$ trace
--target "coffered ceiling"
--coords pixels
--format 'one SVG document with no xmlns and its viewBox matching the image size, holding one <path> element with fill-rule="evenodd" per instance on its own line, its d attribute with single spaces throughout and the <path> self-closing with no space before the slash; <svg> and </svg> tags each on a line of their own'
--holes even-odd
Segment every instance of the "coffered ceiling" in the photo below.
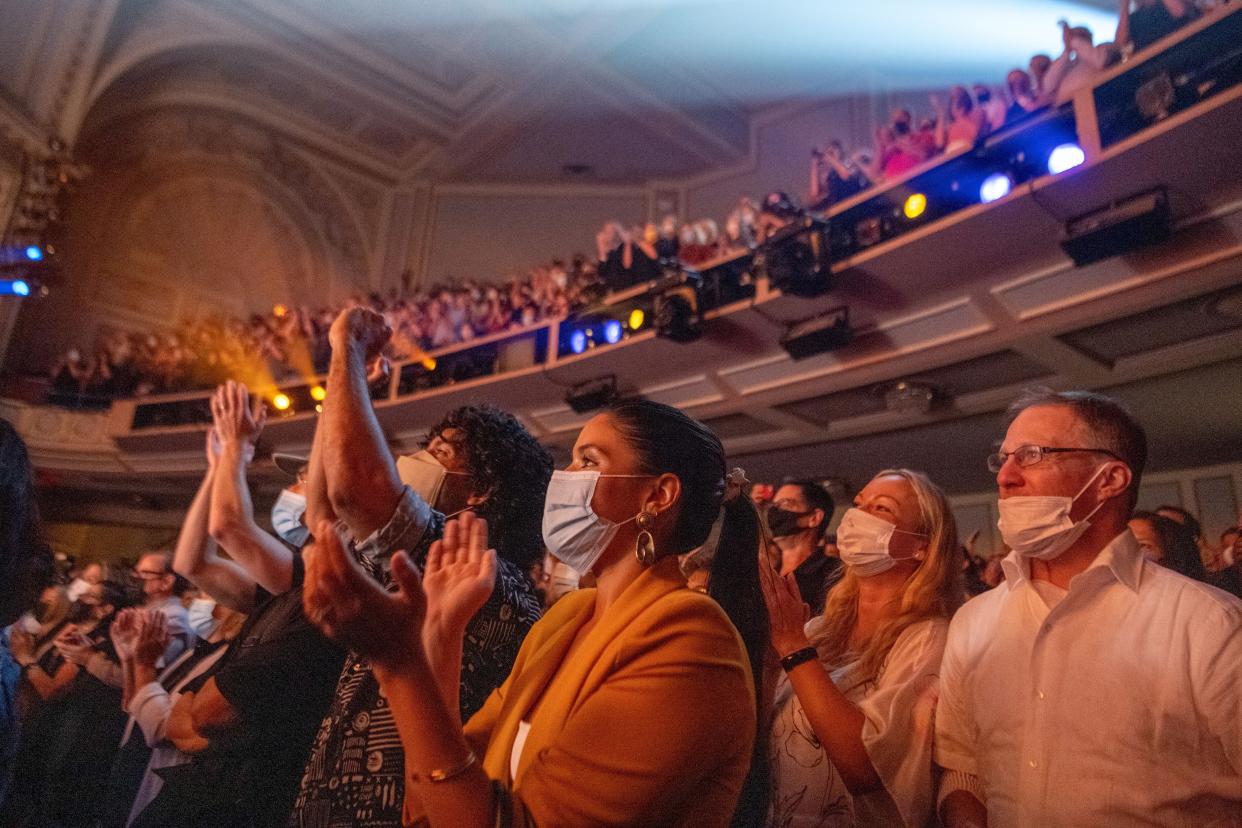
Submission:
<svg viewBox="0 0 1242 828">
<path fill-rule="evenodd" d="M 1077 0 L 960 0 L 930 4 L 885 0 L 856 5 L 780 0 L 760 5 L 729 0 L 433 0 L 334 2 L 324 0 L 125 0 L 0 2 L 0 47 L 15 58 L 0 68 L 0 93 L 72 139 L 140 110 L 176 106 L 216 109 L 251 117 L 389 182 L 564 182 L 567 166 L 587 166 L 586 180 L 634 184 L 692 176 L 746 159 L 756 114 L 791 101 L 862 95 L 980 80 L 999 81 L 1004 71 L 1037 51 L 1054 51 L 1058 45 L 1057 17 L 1065 16 L 1108 34 L 1113 24 L 1112 3 Z M 57 75 L 72 72 L 84 89 L 80 97 L 57 87 Z"/>
</svg>

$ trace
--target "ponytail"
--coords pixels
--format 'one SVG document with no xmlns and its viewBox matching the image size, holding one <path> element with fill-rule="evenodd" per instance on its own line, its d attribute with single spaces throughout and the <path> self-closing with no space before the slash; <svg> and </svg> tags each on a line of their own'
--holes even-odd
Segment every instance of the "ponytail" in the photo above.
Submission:
<svg viewBox="0 0 1242 828">
<path fill-rule="evenodd" d="M 669 405 L 641 399 L 619 401 L 607 409 L 615 425 L 639 459 L 639 471 L 652 474 L 673 473 L 682 484 L 678 516 L 666 544 L 665 554 L 680 555 L 693 552 L 697 560 L 711 560 L 708 594 L 718 602 L 739 633 L 746 648 L 754 682 L 757 716 L 754 749 L 751 765 L 732 824 L 740 827 L 764 823 L 769 795 L 769 768 L 767 759 L 768 707 L 762 690 L 765 659 L 769 640 L 768 617 L 760 586 L 758 568 L 761 522 L 739 469 L 726 475 L 724 447 L 711 429 Z"/>
<path fill-rule="evenodd" d="M 763 691 L 764 666 L 770 638 L 770 624 L 759 581 L 760 516 L 746 491 L 723 501 L 720 533 L 711 566 L 708 594 L 720 604 L 738 631 L 747 649 L 754 684 L 757 716 L 754 746 L 751 763 L 733 819 L 733 826 L 761 825 L 766 819 L 770 790 L 770 769 L 768 759 L 768 731 L 769 713 Z"/>
</svg>

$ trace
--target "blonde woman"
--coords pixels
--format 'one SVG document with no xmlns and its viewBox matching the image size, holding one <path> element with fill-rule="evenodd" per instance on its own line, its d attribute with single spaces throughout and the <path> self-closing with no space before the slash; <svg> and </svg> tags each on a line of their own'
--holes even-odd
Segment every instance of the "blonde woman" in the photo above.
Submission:
<svg viewBox="0 0 1242 828">
<path fill-rule="evenodd" d="M 894 468 L 880 472 L 859 492 L 837 531 L 837 542 L 845 568 L 843 579 L 830 591 L 823 615 L 807 621 L 796 583 L 761 561 L 761 580 L 771 619 L 771 641 L 784 673 L 776 680 L 770 747 L 773 791 L 768 825 L 794 828 L 805 826 L 921 826 L 931 817 L 934 801 L 931 773 L 931 745 L 937 677 L 950 617 L 961 602 L 960 561 L 954 518 L 942 491 L 922 473 Z"/>
</svg>

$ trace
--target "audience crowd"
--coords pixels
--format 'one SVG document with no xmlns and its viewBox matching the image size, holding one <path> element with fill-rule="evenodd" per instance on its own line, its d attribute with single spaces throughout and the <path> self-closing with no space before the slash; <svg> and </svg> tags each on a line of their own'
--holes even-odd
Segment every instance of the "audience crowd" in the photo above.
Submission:
<svg viewBox="0 0 1242 828">
<path fill-rule="evenodd" d="M 73 347 L 50 370 L 50 400 L 68 404 L 209 388 L 233 376 L 257 385 L 295 381 L 326 370 L 328 354 L 327 331 L 342 307 L 365 306 L 382 314 L 395 333 L 388 355 L 402 359 L 564 315 L 598 296 L 596 267 L 579 255 L 569 261 L 555 260 L 501 284 L 485 284 L 467 280 L 423 290 L 352 297 L 344 306 L 290 307 L 279 305 L 269 312 L 244 318 L 219 316 L 185 321 L 169 331 L 143 334 L 114 330 L 103 333 L 91 352 Z"/>
<path fill-rule="evenodd" d="M 1007 72 L 1004 84 L 992 86 L 982 83 L 952 87 L 946 95 L 931 95 L 931 113 L 916 119 L 908 108 L 894 109 L 887 124 L 877 128 L 873 147 L 849 152 L 836 138 L 812 150 L 808 203 L 815 209 L 825 209 L 870 187 L 898 177 L 940 155 L 971 147 L 991 133 L 1013 124 L 1091 84 L 1096 74 L 1128 58 L 1196 19 L 1212 7 L 1224 4 L 1218 0 L 1137 0 L 1120 0 L 1119 23 L 1112 41 L 1097 44 L 1091 29 L 1061 20 L 1062 51 L 1055 59 L 1043 53 L 1031 57 L 1026 68 L 1016 67 Z"/>
<path fill-rule="evenodd" d="M 997 445 L 961 455 L 995 473 L 1002 554 L 983 559 L 959 532 L 947 497 L 930 474 L 898 465 L 878 472 L 842 505 L 814 478 L 757 485 L 727 463 L 718 435 L 673 406 L 635 398 L 616 402 L 584 423 L 564 470 L 515 417 L 490 405 L 447 410 L 413 456 L 392 454 L 369 395 L 369 379 L 390 360 L 582 302 L 596 279 L 620 288 L 635 271 L 721 243 L 701 221 L 690 234 L 672 222 L 658 228 L 605 227 L 599 238 L 599 265 L 552 266 L 492 294 L 484 287 L 444 289 L 419 300 L 371 297 L 338 310 L 277 312 L 249 323 L 221 323 L 278 364 L 305 358 L 329 375 L 308 456 L 272 455 L 287 480 L 266 521 L 257 516 L 248 480 L 267 414 L 246 387 L 253 365 L 217 355 L 211 426 L 204 434 L 205 471 L 172 549 L 149 551 L 131 563 L 91 562 L 56 573 L 40 528 L 31 467 L 19 435 L 0 419 L 0 818 L 2 826 L 230 827 L 636 825 L 725 826 L 1242 825 L 1242 526 L 1208 539 L 1194 515 L 1176 506 L 1136 511 L 1149 442 L 1141 422 L 1120 402 L 1095 392 L 1029 389 L 1010 405 Z M 789 202 L 778 193 L 760 206 L 744 201 L 726 224 L 725 246 L 772 232 Z M 1142 10 L 1192 8 L 1165 0 L 1122 18 L 1136 38 Z M 950 95 L 949 111 L 968 113 L 977 95 Z"/>
<path fill-rule="evenodd" d="M 257 519 L 246 477 L 266 420 L 264 405 L 233 380 L 216 389 L 204 448 L 207 469 L 172 551 L 147 552 L 130 567 L 94 562 L 23 589 L 28 608 L 0 637 L 6 684 L 0 822 L 15 826 L 329 826 L 602 824 L 907 826 L 1004 824 L 1236 824 L 1242 805 L 1242 607 L 1239 527 L 1209 540 L 1192 514 L 1174 506 L 1134 511 L 1148 440 L 1129 410 L 1101 394 L 1031 389 L 1012 405 L 999 449 L 985 459 L 997 476 L 1003 554 L 983 560 L 959 534 L 946 496 L 927 474 L 898 466 L 875 474 L 840 511 L 826 486 L 810 478 L 756 486 L 726 465 L 718 437 L 673 407 L 642 400 L 619 401 L 586 423 L 563 472 L 515 418 L 491 406 L 450 410 L 414 456 L 391 455 L 368 395 L 368 378 L 385 359 L 394 333 L 384 314 L 358 304 L 341 312 L 328 329 L 328 392 L 308 457 L 274 455 L 289 481 L 271 509 L 271 533 Z M 23 547 L 5 546 L 7 570 L 22 552 L 45 549 L 30 518 Z M 29 491 L 29 463 L 10 447 L 16 487 Z M 22 499 L 6 492 L 5 536 Z"/>
<path fill-rule="evenodd" d="M 424 290 L 354 296 L 345 306 L 362 305 L 382 313 L 395 333 L 388 356 L 401 359 L 564 315 L 601 297 L 603 290 L 620 290 L 658 278 L 666 265 L 695 269 L 717 258 L 751 250 L 804 209 L 783 192 L 770 192 L 760 204 L 744 195 L 721 225 L 709 217 L 681 224 L 669 215 L 659 223 L 628 228 L 613 219 L 596 235 L 596 259 L 555 260 L 501 284 L 458 281 Z M 877 128 L 873 148 L 848 152 L 838 139 L 813 149 L 806 210 L 818 211 L 907 172 L 939 155 L 970 147 L 991 132 L 1014 123 L 1089 84 L 1094 75 L 1197 18 L 1219 0 L 1140 0 L 1132 11 L 1130 0 L 1122 0 L 1119 26 L 1112 42 L 1096 44 L 1090 29 L 1061 21 L 1063 51 L 1054 59 L 1042 53 L 1031 58 L 1027 68 L 1012 68 L 1002 86 L 954 86 L 945 96 L 931 95 L 932 114 L 917 118 L 907 108 L 894 109 L 887 124 Z M 106 330 L 91 349 L 71 348 L 50 369 L 49 401 L 74 405 L 106 404 L 112 398 L 205 389 L 234 376 L 260 386 L 300 379 L 326 369 L 328 328 L 342 307 L 278 306 L 268 313 L 242 318 L 219 316 L 185 322 L 157 334 Z"/>
</svg>

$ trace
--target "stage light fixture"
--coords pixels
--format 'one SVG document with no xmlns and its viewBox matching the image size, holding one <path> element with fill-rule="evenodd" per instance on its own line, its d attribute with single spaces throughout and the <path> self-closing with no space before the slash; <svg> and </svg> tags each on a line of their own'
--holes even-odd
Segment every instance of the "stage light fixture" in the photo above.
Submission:
<svg viewBox="0 0 1242 828">
<path fill-rule="evenodd" d="M 659 336 L 683 344 L 693 342 L 702 336 L 702 322 L 697 313 L 697 297 L 693 289 L 688 286 L 684 286 L 668 291 L 657 299 L 654 322 Z"/>
<path fill-rule="evenodd" d="M 903 212 L 906 218 L 910 220 L 917 219 L 925 213 L 927 206 L 927 198 L 925 194 L 919 193 L 914 193 L 909 196 L 904 203 Z"/>
<path fill-rule="evenodd" d="M 1075 143 L 1064 143 L 1054 148 L 1049 155 L 1048 164 L 1049 174 L 1056 175 L 1072 169 L 1085 163 L 1086 157 L 1082 148 Z"/>
<path fill-rule="evenodd" d="M 902 414 L 927 414 L 935 404 L 945 399 L 943 392 L 935 386 L 928 383 L 909 380 L 900 380 L 880 387 L 887 409 L 891 412 Z"/>
<path fill-rule="evenodd" d="M 326 389 L 321 385 L 315 385 L 310 390 L 310 397 L 317 402 L 321 402 L 325 400 L 326 396 Z"/>
<path fill-rule="evenodd" d="M 432 357 L 429 356 L 424 358 L 421 362 L 423 368 L 428 371 L 434 371 L 437 366 L 437 361 Z"/>
<path fill-rule="evenodd" d="M 279 411 L 287 411 L 291 406 L 291 401 L 288 395 L 282 393 L 278 393 L 272 398 L 273 406 Z"/>
<path fill-rule="evenodd" d="M 1111 203 L 1090 213 L 1073 218 L 1066 223 L 1064 233 L 1060 242 L 1062 248 L 1078 267 L 1168 240 L 1173 235 L 1174 224 L 1167 193 L 1163 188 L 1156 188 Z"/>
<path fill-rule="evenodd" d="M 644 311 L 640 308 L 635 308 L 629 313 L 628 322 L 630 329 L 635 331 L 641 329 L 646 321 Z"/>
<path fill-rule="evenodd" d="M 8 294 L 22 297 L 26 297 L 30 295 L 30 284 L 21 279 L 0 281 L 0 295 Z"/>
<path fill-rule="evenodd" d="M 791 323 L 780 341 L 782 347 L 795 361 L 847 346 L 852 340 L 853 333 L 849 319 L 849 310 L 847 306 L 839 306 L 800 322 Z"/>
<path fill-rule="evenodd" d="M 576 414 L 584 414 L 607 406 L 618 398 L 615 375 L 610 375 L 581 383 L 574 386 L 567 394 L 565 398 L 566 403 Z"/>
<path fill-rule="evenodd" d="M 30 245 L 25 248 L 24 253 L 27 259 L 34 262 L 42 261 L 44 257 L 44 251 L 39 247 L 35 245 Z"/>
<path fill-rule="evenodd" d="M 273 308 L 272 314 L 278 318 L 282 318 L 286 315 L 288 311 L 286 306 L 282 304 L 276 304 Z"/>
<path fill-rule="evenodd" d="M 829 260 L 828 224 L 823 220 L 803 215 L 775 232 L 755 253 L 753 264 L 755 275 L 768 278 L 770 286 L 785 294 L 806 298 L 817 297 L 829 291 L 833 285 Z"/>
<path fill-rule="evenodd" d="M 623 333 L 623 327 L 620 321 L 616 320 L 609 320 L 605 323 L 603 331 L 605 341 L 609 344 L 615 344 L 621 340 Z"/>
<path fill-rule="evenodd" d="M 570 337 L 570 348 L 573 354 L 581 354 L 586 350 L 587 344 L 587 339 L 585 331 L 579 330 L 574 330 Z"/>
<path fill-rule="evenodd" d="M 980 201 L 984 204 L 992 203 L 1008 195 L 1013 187 L 1013 179 L 1006 173 L 998 172 L 990 175 L 983 181 L 980 190 Z"/>
</svg>

